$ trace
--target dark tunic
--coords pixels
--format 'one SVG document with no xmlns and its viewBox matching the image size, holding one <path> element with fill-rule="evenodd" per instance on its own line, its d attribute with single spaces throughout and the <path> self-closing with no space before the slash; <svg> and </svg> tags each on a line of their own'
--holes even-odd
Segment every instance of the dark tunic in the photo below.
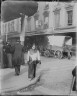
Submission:
<svg viewBox="0 0 77 96">
<path fill-rule="evenodd" d="M 15 50 L 13 56 L 13 63 L 14 67 L 16 65 L 21 65 L 22 63 L 22 50 L 23 46 L 19 43 L 16 43 L 15 46 Z"/>
<path fill-rule="evenodd" d="M 77 66 L 73 69 L 72 74 L 74 78 L 75 76 L 74 86 L 73 84 L 73 89 L 71 90 L 76 91 L 77 90 L 76 85 L 76 72 Z"/>
<path fill-rule="evenodd" d="M 8 66 L 8 60 L 6 50 L 6 45 L 4 45 L 3 48 L 3 68 L 9 67 Z"/>
</svg>

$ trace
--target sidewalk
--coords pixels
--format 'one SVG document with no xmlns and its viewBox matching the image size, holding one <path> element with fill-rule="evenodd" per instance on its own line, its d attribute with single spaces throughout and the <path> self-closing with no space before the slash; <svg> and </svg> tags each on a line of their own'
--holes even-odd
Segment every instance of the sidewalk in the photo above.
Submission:
<svg viewBox="0 0 77 96">
<path fill-rule="evenodd" d="M 1 69 L 0 72 L 1 73 L 0 76 L 0 80 L 1 84 L 0 93 L 4 93 L 4 92 L 17 90 L 21 89 L 30 85 L 31 84 L 35 83 L 39 77 L 40 74 L 37 74 L 36 78 L 30 81 L 28 79 L 28 67 L 26 66 L 21 66 L 21 72 L 19 76 L 15 76 L 15 70 L 13 69 L 8 68 L 6 69 Z"/>
<path fill-rule="evenodd" d="M 31 81 L 28 80 L 28 69 L 27 65 L 25 66 L 21 66 L 21 72 L 19 76 L 15 76 L 15 70 L 10 68 L 5 69 L 1 69 L 0 72 L 1 72 L 0 76 L 1 86 L 0 91 L 4 93 L 5 92 L 10 91 L 8 92 L 18 90 L 29 86 L 31 84 L 35 83 L 39 77 L 41 75 L 42 75 L 41 78 L 41 79 L 43 83 L 40 87 L 36 88 L 35 87 L 35 92 L 39 92 L 40 94 L 40 92 L 45 94 L 64 94 L 64 95 L 69 93 L 71 83 L 72 77 L 72 76 L 71 72 L 74 67 L 75 63 L 75 62 L 74 58 L 70 59 L 71 60 L 65 59 L 60 59 L 62 60 L 57 59 L 49 58 L 42 57 L 41 60 L 42 60 L 42 64 L 37 66 L 36 78 Z M 48 92 L 45 90 L 49 89 Z M 25 92 L 21 93 L 21 94 L 25 94 L 23 93 Z M 31 94 L 33 93 L 28 93 Z M 56 90 L 56 93 L 55 92 Z"/>
</svg>

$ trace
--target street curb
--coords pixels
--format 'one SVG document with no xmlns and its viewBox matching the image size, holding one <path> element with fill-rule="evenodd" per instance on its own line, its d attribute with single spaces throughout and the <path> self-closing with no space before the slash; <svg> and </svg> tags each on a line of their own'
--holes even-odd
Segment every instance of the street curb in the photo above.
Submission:
<svg viewBox="0 0 77 96">
<path fill-rule="evenodd" d="M 29 83 L 26 84 L 26 85 L 24 84 L 24 86 L 23 87 L 20 87 L 19 86 L 18 87 L 14 89 L 14 87 L 10 89 L 6 89 L 5 91 L 1 91 L 1 93 L 0 93 L 1 95 L 5 95 L 6 93 L 13 92 L 13 91 L 18 91 L 17 93 L 17 95 L 18 93 L 20 94 L 19 90 L 20 90 L 29 86 L 36 83 L 40 77 L 40 74 L 38 74 L 38 76 L 36 76 L 36 78 L 33 79 L 33 80 L 29 81 Z M 19 87 L 19 88 L 18 88 Z M 7 91 L 6 91 L 7 90 Z"/>
<path fill-rule="evenodd" d="M 23 86 L 25 87 L 18 89 L 20 90 L 24 88 L 28 88 L 27 87 L 34 84 L 39 80 L 40 76 L 39 74 L 34 80 L 32 80 L 30 84 L 26 86 Z M 25 92 L 21 92 L 19 91 L 18 90 L 17 95 L 24 95 L 24 93 Z M 27 95 L 31 95 L 30 91 L 29 93 L 25 93 Z"/>
</svg>

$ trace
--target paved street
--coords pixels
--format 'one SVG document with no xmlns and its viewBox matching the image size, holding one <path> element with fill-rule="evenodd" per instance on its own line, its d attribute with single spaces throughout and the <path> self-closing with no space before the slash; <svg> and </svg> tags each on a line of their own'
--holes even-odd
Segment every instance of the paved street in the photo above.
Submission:
<svg viewBox="0 0 77 96">
<path fill-rule="evenodd" d="M 17 92 L 18 91 L 11 92 L 11 94 L 21 94 L 25 95 L 23 94 L 28 95 L 37 95 L 41 94 L 46 95 L 68 95 L 70 93 L 70 89 L 72 80 L 72 73 L 71 75 L 72 70 L 74 67 L 76 62 L 74 57 L 69 60 L 67 58 L 65 59 L 60 59 L 62 60 L 51 58 L 49 58 L 41 57 L 42 62 L 41 67 L 39 64 L 37 67 L 37 76 L 40 71 L 41 73 L 41 75 L 40 82 L 36 83 L 37 84 L 30 86 L 32 87 L 26 88 L 25 88 Z M 21 76 L 17 78 L 19 78 L 22 80 L 22 78 L 25 80 L 24 78 L 23 77 L 24 75 L 25 78 L 25 75 L 27 71 L 27 66 L 26 68 L 26 72 L 25 70 L 23 75 L 23 76 L 20 75 Z M 7 78 L 11 78 L 9 80 L 13 77 L 11 75 L 7 75 L 9 76 L 5 78 L 5 82 Z M 13 73 L 12 73 L 13 75 L 15 74 Z M 18 79 L 16 80 L 20 81 Z"/>
<path fill-rule="evenodd" d="M 33 94 L 33 95 L 37 94 L 35 95 L 39 94 L 37 95 L 41 94 L 48 95 L 46 94 L 51 95 L 64 95 L 69 94 L 70 90 L 70 88 L 72 80 L 72 73 L 71 75 L 72 70 L 74 67 L 76 63 L 75 58 L 76 57 L 72 57 L 69 61 L 66 57 L 66 59 L 61 59 L 61 60 L 53 58 L 49 58 L 41 57 L 42 62 L 41 67 L 39 64 L 37 67 L 37 75 L 38 75 L 40 71 L 41 73 L 41 75 L 40 82 L 39 82 L 36 84 L 30 87 L 33 87 L 31 88 L 27 88 L 27 91 L 25 87 L 23 90 L 19 91 L 18 92 L 19 95 L 21 91 L 21 94 L 28 94 L 26 95 L 30 94 L 28 95 Z M 3 77 L 4 75 L 3 80 L 3 88 L 4 86 L 6 87 L 5 85 L 11 86 L 10 84 L 12 84 L 12 82 L 17 82 L 17 81 L 14 80 L 18 80 L 19 85 L 20 83 L 20 85 L 24 83 L 22 82 L 25 82 L 27 75 L 26 74 L 28 70 L 26 69 L 28 69 L 26 65 L 25 69 L 23 66 L 21 69 L 21 75 L 19 77 L 15 77 L 14 74 L 14 69 L 10 69 L 8 72 L 8 69 L 4 69 L 2 70 L 2 74 L 4 74 Z M 17 94 L 17 91 L 13 91 L 13 92 L 10 93 L 12 94 Z M 16 83 L 12 86 L 12 87 L 15 87 L 13 86 L 17 84 Z M 10 74 L 9 72 L 10 70 Z M 19 80 L 20 79 L 22 80 Z"/>
<path fill-rule="evenodd" d="M 42 58 L 42 64 L 41 68 L 43 68 L 43 73 L 41 77 L 40 84 L 41 82 L 40 86 L 34 88 L 34 89 L 31 94 L 37 94 L 52 95 L 67 95 L 69 94 L 72 80 L 72 74 L 71 74 L 73 67 L 74 69 L 75 63 L 76 63 L 74 58 L 70 59 L 72 60 L 64 59 L 60 59 L 62 60 L 50 58 Z"/>
<path fill-rule="evenodd" d="M 50 94 L 48 95 L 52 94 L 54 95 L 57 94 L 62 94 L 60 95 L 65 94 L 63 95 L 68 94 L 69 94 L 70 86 L 71 86 L 72 76 L 71 72 L 74 67 L 75 62 L 76 63 L 74 59 L 68 60 L 69 59 L 64 59 L 58 60 L 60 59 L 54 59 L 50 58 L 46 59 L 44 57 L 44 60 L 42 66 L 45 66 L 43 67 L 45 71 L 44 72 L 44 73 L 41 78 L 42 82 L 43 82 L 42 87 L 35 88 L 35 90 L 41 91 L 42 92 L 46 94 Z M 47 90 L 49 91 L 46 91 Z"/>
</svg>

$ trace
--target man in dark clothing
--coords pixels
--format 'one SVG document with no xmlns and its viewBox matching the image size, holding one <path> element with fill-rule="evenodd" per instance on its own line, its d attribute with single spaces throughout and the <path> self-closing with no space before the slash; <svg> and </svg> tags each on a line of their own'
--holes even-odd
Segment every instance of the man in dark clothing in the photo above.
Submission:
<svg viewBox="0 0 77 96">
<path fill-rule="evenodd" d="M 73 89 L 71 90 L 76 91 L 77 90 L 76 87 L 76 73 L 77 67 L 76 65 L 72 72 L 73 77 L 75 77 L 74 84 L 73 85 Z"/>
<path fill-rule="evenodd" d="M 6 50 L 6 45 L 3 45 L 3 51 L 2 49 L 3 53 L 3 63 L 2 68 L 8 68 L 8 62 Z"/>
<path fill-rule="evenodd" d="M 18 40 L 15 45 L 15 50 L 13 56 L 13 64 L 15 68 L 15 72 L 17 76 L 18 75 L 20 74 L 20 67 L 22 63 L 22 53 L 23 49 L 22 51 L 23 47 Z"/>
</svg>

